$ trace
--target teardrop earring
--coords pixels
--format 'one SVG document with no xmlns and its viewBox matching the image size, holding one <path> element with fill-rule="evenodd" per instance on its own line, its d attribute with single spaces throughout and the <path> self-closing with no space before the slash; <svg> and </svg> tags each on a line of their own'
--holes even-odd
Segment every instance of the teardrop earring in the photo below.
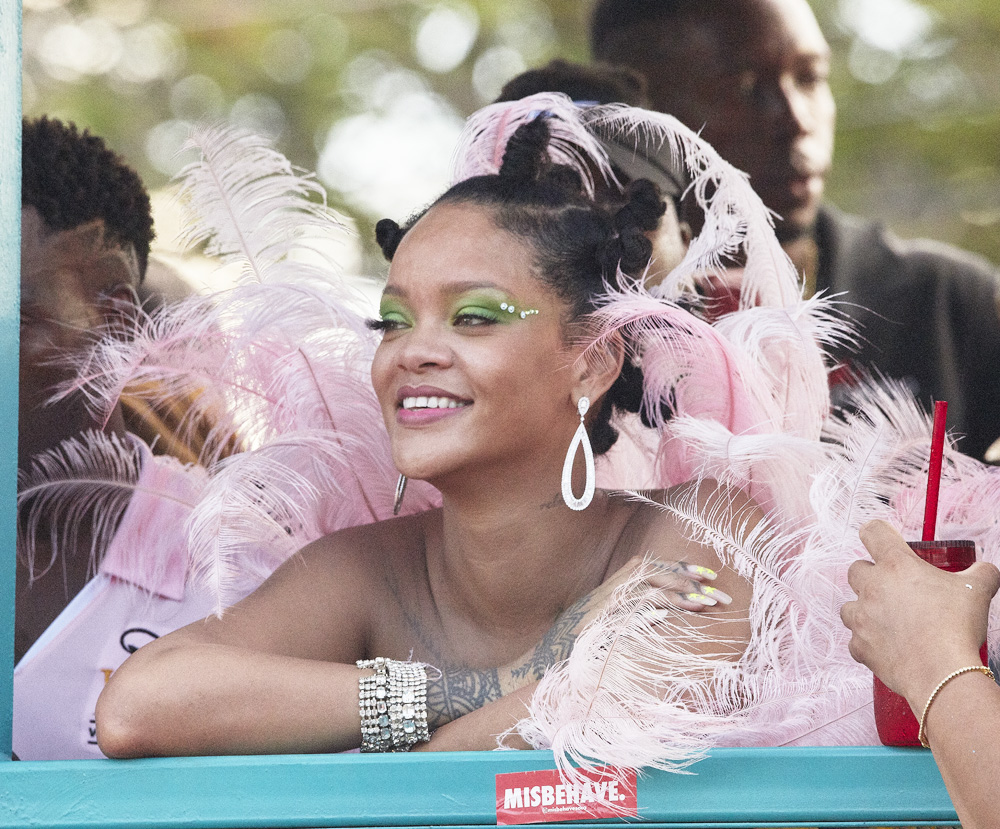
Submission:
<svg viewBox="0 0 1000 829">
<path fill-rule="evenodd" d="M 562 497 L 569 508 L 577 511 L 584 510 L 591 502 L 596 488 L 596 478 L 593 452 L 584 423 L 584 417 L 589 409 L 590 403 L 589 398 L 584 396 L 578 400 L 578 410 L 580 417 L 580 423 L 570 444 L 564 464 L 562 474 Z M 583 449 L 586 471 L 584 492 L 580 498 L 575 497 L 572 490 L 572 475 L 574 462 L 577 450 L 580 445 Z"/>
</svg>

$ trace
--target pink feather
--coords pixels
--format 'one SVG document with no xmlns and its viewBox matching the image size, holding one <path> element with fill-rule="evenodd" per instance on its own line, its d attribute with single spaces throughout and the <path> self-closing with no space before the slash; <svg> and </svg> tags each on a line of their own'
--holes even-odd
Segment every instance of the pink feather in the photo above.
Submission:
<svg viewBox="0 0 1000 829">
<path fill-rule="evenodd" d="M 553 748 L 559 770 L 572 779 L 575 765 L 606 763 L 628 768 L 654 767 L 681 770 L 714 746 L 842 743 L 871 744 L 876 740 L 871 712 L 871 679 L 867 669 L 850 659 L 846 646 L 847 632 L 839 622 L 840 585 L 828 575 L 841 564 L 822 547 L 808 548 L 809 533 L 781 531 L 763 521 L 749 535 L 733 526 L 732 516 L 724 509 L 704 514 L 689 497 L 664 504 L 663 508 L 686 524 L 693 539 L 711 545 L 725 562 L 756 578 L 750 614 L 751 640 L 741 657 L 724 656 L 720 643 L 707 639 L 686 621 L 685 611 L 652 616 L 642 570 L 616 594 L 603 615 L 581 634 L 568 661 L 548 671 L 531 699 L 530 717 L 519 725 L 520 733 L 535 746 Z"/>
<path fill-rule="evenodd" d="M 567 96 L 560 93 L 539 93 L 517 101 L 492 104 L 477 111 L 467 121 L 454 154 L 452 179 L 454 183 L 476 176 L 498 174 L 508 141 L 519 126 L 545 114 L 551 135 L 548 152 L 553 163 L 572 167 L 580 174 L 588 193 L 593 194 L 595 170 L 606 182 L 615 180 L 605 153 L 595 136 L 585 128 L 580 109 Z"/>
<path fill-rule="evenodd" d="M 746 175 L 730 165 L 706 142 L 672 116 L 616 104 L 589 108 L 582 115 L 593 129 L 615 136 L 618 141 L 630 140 L 639 152 L 658 152 L 666 143 L 672 156 L 683 162 L 689 174 L 690 186 L 705 214 L 704 228 L 693 240 L 683 260 L 656 290 L 659 295 L 675 298 L 692 293 L 696 282 L 707 274 L 717 273 L 745 253 L 745 264 L 741 288 L 742 307 L 760 305 L 788 307 L 802 297 L 795 268 L 774 236 L 771 214 L 749 184 Z"/>
</svg>

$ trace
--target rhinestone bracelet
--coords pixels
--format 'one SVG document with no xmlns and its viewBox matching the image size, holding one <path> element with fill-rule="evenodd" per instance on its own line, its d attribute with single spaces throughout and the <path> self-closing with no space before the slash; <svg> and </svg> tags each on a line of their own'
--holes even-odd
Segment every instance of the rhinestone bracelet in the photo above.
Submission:
<svg viewBox="0 0 1000 829">
<path fill-rule="evenodd" d="M 372 669 L 373 675 L 359 677 L 359 711 L 361 719 L 362 752 L 408 751 L 418 742 L 430 740 L 427 721 L 426 698 L 427 678 L 425 668 L 419 663 L 405 662 L 380 657 L 369 660 L 359 660 L 356 664 L 359 669 Z"/>
<path fill-rule="evenodd" d="M 388 704 L 388 669 L 384 657 L 370 660 L 359 660 L 356 664 L 359 669 L 374 669 L 373 675 L 359 677 L 359 711 L 361 720 L 362 752 L 383 752 L 392 750 L 392 734 L 389 727 Z"/>
</svg>

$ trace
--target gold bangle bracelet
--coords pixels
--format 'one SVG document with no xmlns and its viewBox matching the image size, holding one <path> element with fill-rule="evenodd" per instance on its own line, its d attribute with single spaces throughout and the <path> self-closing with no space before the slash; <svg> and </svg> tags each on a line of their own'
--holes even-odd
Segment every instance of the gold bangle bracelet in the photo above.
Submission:
<svg viewBox="0 0 1000 829">
<path fill-rule="evenodd" d="M 988 676 L 991 680 L 995 681 L 995 676 L 988 666 L 978 665 L 965 667 L 952 672 L 941 681 L 932 692 L 925 705 L 921 716 L 919 725 L 918 738 L 921 745 L 926 748 L 931 748 L 925 734 L 925 729 L 928 713 L 932 704 L 939 693 L 951 680 L 963 674 L 973 672 L 978 672 Z"/>
</svg>

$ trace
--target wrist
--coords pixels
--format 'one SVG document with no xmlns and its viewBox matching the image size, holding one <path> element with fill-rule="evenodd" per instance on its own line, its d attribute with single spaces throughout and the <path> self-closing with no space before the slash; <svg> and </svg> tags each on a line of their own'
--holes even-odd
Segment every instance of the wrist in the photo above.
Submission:
<svg viewBox="0 0 1000 829">
<path fill-rule="evenodd" d="M 931 747 L 928 741 L 927 728 L 928 718 L 937 699 L 943 695 L 947 695 L 950 684 L 964 676 L 975 674 L 981 674 L 989 679 L 991 683 L 995 683 L 996 677 L 988 667 L 979 664 L 963 667 L 947 674 L 938 684 L 930 694 L 919 719 L 919 729 L 918 736 L 920 744 L 927 749 Z"/>
<path fill-rule="evenodd" d="M 909 682 L 902 692 L 915 716 L 919 719 L 931 695 L 942 680 L 954 671 L 970 666 L 977 666 L 982 664 L 978 649 L 964 648 L 929 662 L 916 664 L 910 671 Z"/>
</svg>

